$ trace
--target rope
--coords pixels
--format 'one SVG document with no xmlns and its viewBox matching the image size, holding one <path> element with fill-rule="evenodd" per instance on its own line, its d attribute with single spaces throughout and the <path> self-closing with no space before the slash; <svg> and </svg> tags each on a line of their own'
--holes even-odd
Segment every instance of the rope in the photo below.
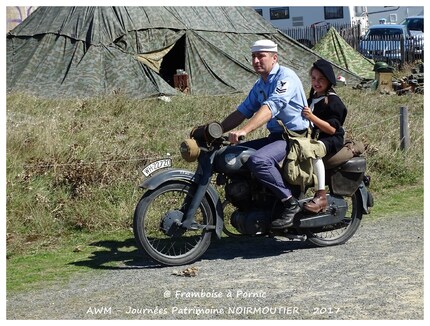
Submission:
<svg viewBox="0 0 430 326">
<path fill-rule="evenodd" d="M 65 167 L 69 166 L 86 165 L 109 164 L 123 163 L 140 161 L 144 162 L 151 161 L 155 161 L 160 159 L 163 157 L 159 156 L 161 157 L 155 157 L 135 158 L 131 158 L 119 160 L 104 160 L 100 161 L 84 162 L 85 161 L 70 163 L 62 163 L 40 164 L 25 164 L 24 166 L 25 168 L 32 167 L 39 167 L 43 168 L 56 167 Z M 170 158 L 173 158 L 179 156 L 177 155 L 173 155 L 167 154 L 166 156 Z"/>
</svg>

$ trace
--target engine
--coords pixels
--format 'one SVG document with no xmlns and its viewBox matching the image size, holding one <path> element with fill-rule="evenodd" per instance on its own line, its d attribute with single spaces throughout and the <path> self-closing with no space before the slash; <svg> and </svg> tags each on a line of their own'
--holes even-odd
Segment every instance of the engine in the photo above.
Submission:
<svg viewBox="0 0 430 326">
<path fill-rule="evenodd" d="M 271 214 L 273 205 L 272 196 L 267 196 L 262 190 L 261 185 L 253 183 L 253 179 L 249 178 L 237 178 L 230 181 L 225 187 L 226 199 L 236 207 L 239 208 L 231 215 L 231 223 L 241 234 L 253 235 L 261 233 L 265 233 L 269 230 L 271 221 Z"/>
<path fill-rule="evenodd" d="M 226 199 L 236 207 L 242 210 L 245 210 L 251 206 L 252 200 L 252 195 L 251 186 L 246 179 L 243 180 L 233 180 L 225 186 Z"/>
<path fill-rule="evenodd" d="M 248 235 L 265 234 L 270 229 L 271 217 L 270 211 L 262 210 L 254 210 L 244 211 L 236 210 L 231 217 L 231 222 L 232 226 L 236 228 L 240 233 Z"/>
</svg>

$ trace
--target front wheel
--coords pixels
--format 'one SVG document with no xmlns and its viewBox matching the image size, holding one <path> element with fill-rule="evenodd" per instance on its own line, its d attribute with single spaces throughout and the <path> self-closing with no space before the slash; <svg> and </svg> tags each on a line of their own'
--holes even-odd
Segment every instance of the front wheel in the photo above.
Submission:
<svg viewBox="0 0 430 326">
<path fill-rule="evenodd" d="M 360 224 L 363 213 L 363 205 L 359 189 L 350 197 L 344 197 L 348 205 L 348 209 L 343 220 L 340 222 L 334 225 L 325 226 L 317 229 L 307 229 L 306 234 L 309 241 L 314 244 L 321 247 L 342 244 L 349 240 L 356 232 Z"/>
<path fill-rule="evenodd" d="M 208 200 L 204 197 L 194 217 L 196 227 L 191 230 L 175 226 L 181 222 L 193 196 L 192 185 L 185 182 L 174 182 L 162 186 L 154 190 L 147 191 L 140 200 L 135 210 L 133 226 L 134 235 L 139 248 L 144 250 L 149 256 L 158 262 L 165 265 L 182 265 L 191 263 L 203 255 L 209 246 L 211 241 L 211 233 L 207 227 L 213 225 L 213 214 Z"/>
</svg>

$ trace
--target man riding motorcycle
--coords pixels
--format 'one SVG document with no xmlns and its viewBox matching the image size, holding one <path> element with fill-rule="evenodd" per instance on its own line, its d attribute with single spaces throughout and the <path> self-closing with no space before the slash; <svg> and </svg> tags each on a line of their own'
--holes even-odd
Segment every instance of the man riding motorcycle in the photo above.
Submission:
<svg viewBox="0 0 430 326">
<path fill-rule="evenodd" d="M 292 225 L 295 214 L 301 210 L 299 203 L 283 180 L 278 164 L 283 160 L 288 151 L 288 143 L 284 138 L 284 128 L 305 135 L 309 126 L 309 121 L 302 116 L 302 110 L 307 104 L 307 99 L 301 81 L 293 70 L 278 64 L 277 45 L 270 40 L 258 40 L 251 46 L 253 68 L 260 76 L 242 104 L 221 123 L 224 132 L 229 132 L 229 141 L 235 143 L 239 142 L 239 137 L 243 137 L 265 124 L 270 133 L 268 137 L 246 142 L 246 145 L 257 150 L 247 161 L 247 166 L 259 181 L 272 191 L 280 199 L 284 206 L 281 216 L 272 222 L 272 229 L 281 229 Z M 246 119 L 250 120 L 238 130 L 230 131 L 238 126 Z"/>
</svg>

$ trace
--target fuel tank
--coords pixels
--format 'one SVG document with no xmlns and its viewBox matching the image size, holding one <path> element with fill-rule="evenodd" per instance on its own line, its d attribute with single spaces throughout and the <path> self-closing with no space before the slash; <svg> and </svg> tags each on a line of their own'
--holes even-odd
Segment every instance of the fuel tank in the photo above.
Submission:
<svg viewBox="0 0 430 326">
<path fill-rule="evenodd" d="M 239 145 L 229 146 L 223 148 L 219 151 L 215 157 L 214 162 L 214 168 L 216 172 L 221 173 L 230 174 L 245 173 L 249 173 L 249 171 L 246 167 L 245 164 L 251 154 L 252 155 L 255 151 L 255 149 Z"/>
</svg>

